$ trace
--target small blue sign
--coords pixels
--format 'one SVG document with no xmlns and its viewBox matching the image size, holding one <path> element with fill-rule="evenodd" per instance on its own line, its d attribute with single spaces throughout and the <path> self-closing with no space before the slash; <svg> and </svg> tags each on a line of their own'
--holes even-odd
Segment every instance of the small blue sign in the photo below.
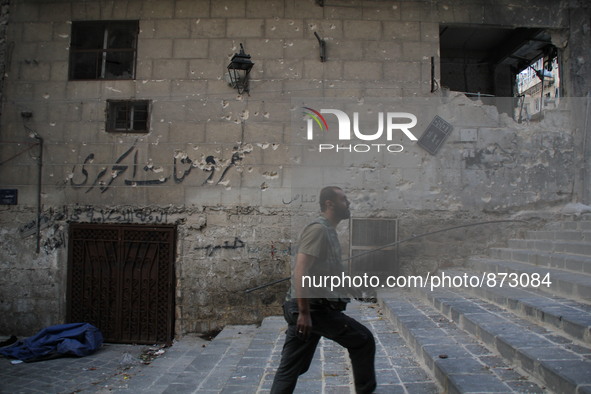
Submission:
<svg viewBox="0 0 591 394">
<path fill-rule="evenodd" d="M 18 189 L 0 189 L 0 205 L 17 205 L 18 201 Z"/>
</svg>

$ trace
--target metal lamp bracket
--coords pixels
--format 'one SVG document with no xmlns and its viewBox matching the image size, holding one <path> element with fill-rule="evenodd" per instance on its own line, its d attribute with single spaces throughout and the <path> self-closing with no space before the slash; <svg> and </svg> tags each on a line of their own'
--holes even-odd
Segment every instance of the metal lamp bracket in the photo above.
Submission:
<svg viewBox="0 0 591 394">
<path fill-rule="evenodd" d="M 320 38 L 320 37 L 317 32 L 313 32 L 316 37 L 319 43 L 320 56 L 320 60 L 321 62 L 325 62 L 326 60 L 326 41 Z"/>
</svg>

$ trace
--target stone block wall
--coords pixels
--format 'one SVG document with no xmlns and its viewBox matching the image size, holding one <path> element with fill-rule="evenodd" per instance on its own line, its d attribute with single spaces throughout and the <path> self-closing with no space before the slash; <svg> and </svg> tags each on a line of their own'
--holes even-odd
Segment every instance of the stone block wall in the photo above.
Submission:
<svg viewBox="0 0 591 394">
<path fill-rule="evenodd" d="M 403 236 L 458 223 L 505 217 L 521 210 L 550 208 L 572 200 L 576 180 L 572 170 L 580 158 L 575 141 L 580 138 L 568 107 L 538 124 L 518 124 L 492 106 L 452 94 L 431 93 L 431 57 L 435 60 L 438 79 L 439 23 L 521 26 L 568 30 L 568 16 L 575 5 L 550 1 L 503 2 L 473 1 L 387 1 L 333 0 L 321 7 L 314 0 L 158 0 L 95 1 L 23 0 L 11 4 L 6 39 L 11 49 L 6 70 L 0 134 L 2 158 L 16 156 L 0 167 L 3 188 L 18 189 L 18 205 L 0 205 L 3 242 L 0 252 L 0 310 L 12 318 L 0 323 L 0 333 L 32 333 L 46 324 L 63 322 L 66 307 L 68 222 L 176 224 L 178 233 L 176 271 L 176 334 L 205 331 L 227 324 L 254 322 L 271 313 L 278 313 L 286 283 L 246 295 L 242 290 L 289 275 L 289 263 L 301 221 L 317 209 L 315 194 L 322 183 L 336 183 L 348 190 L 356 217 L 398 217 Z M 377 156 L 315 155 L 314 148 L 296 139 L 299 112 L 305 100 L 346 100 L 350 102 L 398 98 L 448 99 L 440 112 L 455 128 L 437 156 L 402 138 L 404 152 Z M 68 81 L 68 62 L 72 20 L 139 20 L 136 78 L 131 80 Z M 401 250 L 402 271 L 418 273 L 461 262 L 459 258 L 505 239 L 517 228 L 486 228 L 479 237 L 452 234 Z M 149 134 L 106 133 L 106 100 L 144 99 L 151 100 Z M 250 94 L 239 95 L 225 81 L 226 66 L 242 44 L 253 59 Z M 38 151 L 32 131 L 43 137 L 42 190 L 37 191 Z M 320 62 L 316 33 L 327 42 L 327 62 Z M 39 194 L 41 198 L 42 231 L 38 239 L 34 232 Z M 435 113 L 422 117 L 418 137 Z M 348 227 L 345 223 L 340 230 L 346 247 Z M 572 55 L 584 55 L 582 43 Z M 40 254 L 34 251 L 39 238 Z M 297 192 L 303 186 L 307 195 Z"/>
</svg>

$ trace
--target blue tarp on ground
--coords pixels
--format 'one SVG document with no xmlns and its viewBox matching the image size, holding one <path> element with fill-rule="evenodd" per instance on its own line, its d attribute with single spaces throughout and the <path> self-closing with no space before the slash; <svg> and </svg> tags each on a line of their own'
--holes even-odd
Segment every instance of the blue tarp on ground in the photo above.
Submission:
<svg viewBox="0 0 591 394">
<path fill-rule="evenodd" d="M 9 357 L 28 362 L 38 361 L 63 356 L 86 356 L 92 354 L 102 346 L 103 340 L 103 336 L 99 329 L 88 323 L 70 323 L 46 327 L 33 336 L 20 340 L 12 345 L 0 349 L 0 354 Z"/>
</svg>

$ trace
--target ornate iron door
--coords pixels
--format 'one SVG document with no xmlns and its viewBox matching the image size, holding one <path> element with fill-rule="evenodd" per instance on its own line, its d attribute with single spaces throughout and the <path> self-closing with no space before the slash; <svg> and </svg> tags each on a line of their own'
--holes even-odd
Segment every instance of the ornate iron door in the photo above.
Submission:
<svg viewBox="0 0 591 394">
<path fill-rule="evenodd" d="M 87 322 L 96 326 L 102 331 L 106 342 L 133 343 L 142 343 L 147 344 L 168 342 L 173 339 L 174 313 L 174 286 L 175 230 L 174 226 L 70 224 L 69 243 L 68 306 L 68 322 Z"/>
</svg>

